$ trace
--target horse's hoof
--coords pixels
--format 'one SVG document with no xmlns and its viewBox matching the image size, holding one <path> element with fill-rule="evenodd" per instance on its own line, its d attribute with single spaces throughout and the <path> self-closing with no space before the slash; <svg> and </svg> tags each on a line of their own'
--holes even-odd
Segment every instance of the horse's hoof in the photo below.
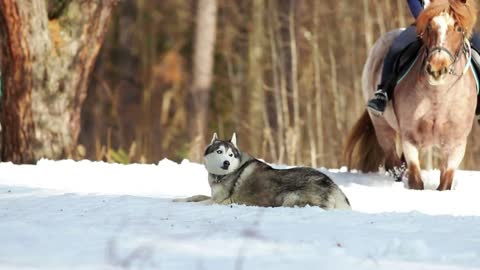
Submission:
<svg viewBox="0 0 480 270">
<path fill-rule="evenodd" d="M 444 187 L 438 186 L 437 189 L 437 191 L 447 191 L 451 190 L 451 187 Z"/>
<path fill-rule="evenodd" d="M 424 186 L 423 182 L 417 182 L 413 183 L 409 183 L 408 185 L 409 189 L 416 190 L 424 190 Z"/>
</svg>

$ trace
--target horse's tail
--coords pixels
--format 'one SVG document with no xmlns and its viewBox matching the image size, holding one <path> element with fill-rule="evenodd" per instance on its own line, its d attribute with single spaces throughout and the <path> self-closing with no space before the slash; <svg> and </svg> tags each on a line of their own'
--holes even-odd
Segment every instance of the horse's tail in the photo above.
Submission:
<svg viewBox="0 0 480 270">
<path fill-rule="evenodd" d="M 382 149 L 378 142 L 373 125 L 369 115 L 366 109 L 360 118 L 350 132 L 348 136 L 344 151 L 344 159 L 347 163 L 349 169 L 357 169 L 366 172 L 378 171 L 379 165 L 383 162 L 385 157 Z"/>
</svg>

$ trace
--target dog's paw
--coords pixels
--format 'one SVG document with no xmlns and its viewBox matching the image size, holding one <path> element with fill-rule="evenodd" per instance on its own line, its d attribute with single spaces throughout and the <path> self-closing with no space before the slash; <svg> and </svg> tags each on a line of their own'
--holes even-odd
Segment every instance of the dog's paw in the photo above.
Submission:
<svg viewBox="0 0 480 270">
<path fill-rule="evenodd" d="M 176 202 L 200 202 L 205 201 L 210 199 L 210 197 L 209 196 L 201 195 L 196 195 L 191 197 L 185 198 L 174 199 L 171 201 Z"/>
</svg>

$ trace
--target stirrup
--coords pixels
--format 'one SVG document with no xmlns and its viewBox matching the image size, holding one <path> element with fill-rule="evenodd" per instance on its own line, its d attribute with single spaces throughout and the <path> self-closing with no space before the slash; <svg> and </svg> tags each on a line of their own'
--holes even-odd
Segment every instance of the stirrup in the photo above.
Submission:
<svg viewBox="0 0 480 270">
<path fill-rule="evenodd" d="M 388 96 L 386 92 L 382 89 L 378 89 L 378 90 L 374 92 L 374 98 L 379 99 L 385 100 L 388 101 Z"/>
</svg>

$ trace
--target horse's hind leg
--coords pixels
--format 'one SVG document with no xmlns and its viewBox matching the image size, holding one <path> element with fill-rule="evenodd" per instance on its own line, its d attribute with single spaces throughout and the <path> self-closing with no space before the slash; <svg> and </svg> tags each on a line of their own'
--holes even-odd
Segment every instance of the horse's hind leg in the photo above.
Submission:
<svg viewBox="0 0 480 270">
<path fill-rule="evenodd" d="M 408 167 L 409 176 L 408 177 L 408 186 L 410 189 L 423 190 L 424 188 L 424 184 L 421 178 L 420 169 L 419 156 L 419 152 L 416 146 L 406 140 L 402 140 L 402 145 L 404 154 Z"/>
<path fill-rule="evenodd" d="M 457 169 L 461 162 L 463 158 L 465 152 L 466 142 L 461 143 L 461 144 L 449 149 L 451 151 L 443 150 L 443 161 L 440 178 L 440 183 L 437 190 L 441 191 L 446 190 L 450 190 L 452 187 L 453 179 L 455 170 Z"/>
<path fill-rule="evenodd" d="M 398 170 L 402 167 L 403 162 L 398 155 L 396 149 L 396 142 L 395 142 L 397 134 L 395 130 L 388 125 L 386 121 L 382 118 L 374 117 L 372 120 L 373 124 L 374 122 L 375 130 L 378 142 L 384 152 L 385 156 L 384 166 L 385 170 L 392 174 L 396 181 L 401 181 L 402 174 L 399 175 L 394 172 Z"/>
</svg>

